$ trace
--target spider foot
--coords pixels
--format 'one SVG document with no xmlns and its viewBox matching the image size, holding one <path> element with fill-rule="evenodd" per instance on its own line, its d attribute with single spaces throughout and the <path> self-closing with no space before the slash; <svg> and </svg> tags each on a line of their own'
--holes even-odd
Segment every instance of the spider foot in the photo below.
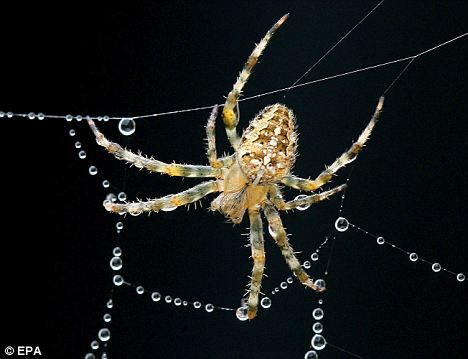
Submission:
<svg viewBox="0 0 468 359">
<path fill-rule="evenodd" d="M 314 283 L 313 280 L 309 279 L 307 281 L 303 282 L 304 285 L 312 289 L 317 292 L 323 292 L 327 289 L 323 286 L 320 286 Z"/>
<path fill-rule="evenodd" d="M 106 210 L 110 212 L 117 213 L 121 212 L 122 211 L 120 207 L 121 207 L 121 205 L 114 203 L 108 200 L 107 200 L 105 201 L 104 201 L 103 205 Z"/>
<path fill-rule="evenodd" d="M 257 314 L 257 307 L 253 307 L 249 306 L 248 308 L 247 315 L 249 320 L 251 320 L 255 318 Z"/>
</svg>

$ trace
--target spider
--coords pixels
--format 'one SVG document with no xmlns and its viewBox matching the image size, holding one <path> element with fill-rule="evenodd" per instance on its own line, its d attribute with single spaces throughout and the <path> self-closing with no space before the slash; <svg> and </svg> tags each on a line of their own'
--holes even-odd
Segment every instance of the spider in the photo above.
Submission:
<svg viewBox="0 0 468 359">
<path fill-rule="evenodd" d="M 293 273 L 303 285 L 317 291 L 326 289 L 315 283 L 304 270 L 291 247 L 278 211 L 286 211 L 313 204 L 324 200 L 346 188 L 345 184 L 320 193 L 315 193 L 289 201 L 283 200 L 279 185 L 284 185 L 298 190 L 310 192 L 316 191 L 329 181 L 338 170 L 355 159 L 369 137 L 381 113 L 384 99 L 381 97 L 370 121 L 360 135 L 356 142 L 313 180 L 297 177 L 290 173 L 295 160 L 297 145 L 296 121 L 292 111 L 285 106 L 278 103 L 265 107 L 251 122 L 240 138 L 235 129 L 238 123 L 238 99 L 255 66 L 274 33 L 288 19 L 289 13 L 276 22 L 256 46 L 248 58 L 225 102 L 222 113 L 226 134 L 235 154 L 217 158 L 215 135 L 215 123 L 218 113 L 217 105 L 213 109 L 206 125 L 208 166 L 201 165 L 169 164 L 134 153 L 107 139 L 98 129 L 92 120 L 88 118 L 88 123 L 96 137 L 97 143 L 117 158 L 137 167 L 172 176 L 211 178 L 215 179 L 204 182 L 182 192 L 146 201 L 140 201 L 120 204 L 107 201 L 103 204 L 107 210 L 114 213 L 136 215 L 146 212 L 157 212 L 161 210 L 169 210 L 198 201 L 209 194 L 220 193 L 211 203 L 211 210 L 219 212 L 236 224 L 240 223 L 246 211 L 250 221 L 250 242 L 253 261 L 253 268 L 248 290 L 247 315 L 251 320 L 257 315 L 258 299 L 264 270 L 265 260 L 263 229 L 261 214 L 263 212 L 269 226 L 269 231 Z"/>
</svg>

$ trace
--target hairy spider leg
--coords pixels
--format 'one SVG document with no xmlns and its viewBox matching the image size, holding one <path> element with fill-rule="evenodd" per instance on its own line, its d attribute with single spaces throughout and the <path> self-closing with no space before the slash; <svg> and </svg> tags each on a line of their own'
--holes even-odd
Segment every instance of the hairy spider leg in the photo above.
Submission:
<svg viewBox="0 0 468 359">
<path fill-rule="evenodd" d="M 117 159 L 126 161 L 126 162 L 139 168 L 144 168 L 152 172 L 164 173 L 171 176 L 194 177 L 198 177 L 202 178 L 207 177 L 219 177 L 220 170 L 210 166 L 196 165 L 174 164 L 176 163 L 169 164 L 156 160 L 152 158 L 148 158 L 140 154 L 136 154 L 128 150 L 122 148 L 119 144 L 109 141 L 99 130 L 93 120 L 88 119 L 88 123 L 96 138 L 98 144 L 103 147 Z"/>
<path fill-rule="evenodd" d="M 347 185 L 343 184 L 329 190 L 319 193 L 306 196 L 302 198 L 289 201 L 285 202 L 277 189 L 270 192 L 271 199 L 273 203 L 279 210 L 284 211 L 296 209 L 300 207 L 310 206 L 311 205 L 322 201 L 328 199 L 332 196 L 346 189 Z"/>
<path fill-rule="evenodd" d="M 217 168 L 221 168 L 224 164 L 218 160 L 217 155 L 216 145 L 215 128 L 215 124 L 218 113 L 218 106 L 214 106 L 212 110 L 206 125 L 207 145 L 207 156 L 210 166 Z"/>
<path fill-rule="evenodd" d="M 104 206 L 108 211 L 121 214 L 128 213 L 132 215 L 138 215 L 144 212 L 158 212 L 159 210 L 163 210 L 169 211 L 181 206 L 198 201 L 207 195 L 214 192 L 219 192 L 219 185 L 218 181 L 208 181 L 197 185 L 180 193 L 168 195 L 167 196 L 146 201 L 133 202 L 122 204 L 105 201 Z"/>
<path fill-rule="evenodd" d="M 260 214 L 259 209 L 249 209 L 250 229 L 250 239 L 252 258 L 254 262 L 249 290 L 248 291 L 249 295 L 247 303 L 248 307 L 247 315 L 249 319 L 255 318 L 257 311 L 258 303 L 258 299 L 260 291 L 262 278 L 264 273 L 265 259 L 263 229 L 262 220 Z"/>
<path fill-rule="evenodd" d="M 324 290 L 324 288 L 320 288 L 315 285 L 313 281 L 305 271 L 297 258 L 288 240 L 286 231 L 285 231 L 279 214 L 271 202 L 265 202 L 264 210 L 269 226 L 269 230 L 271 235 L 275 241 L 291 270 L 301 283 L 314 290 L 320 292 Z"/>
<path fill-rule="evenodd" d="M 214 168 L 230 167 L 234 163 L 235 159 L 235 155 L 231 155 L 218 158 L 217 155 L 216 147 L 215 124 L 218 112 L 218 106 L 214 106 L 207 122 L 206 130 L 207 140 L 207 157 L 210 165 Z"/>
<path fill-rule="evenodd" d="M 237 110 L 238 100 L 243 88 L 251 75 L 253 67 L 257 64 L 259 58 L 262 54 L 276 30 L 285 22 L 289 15 L 290 14 L 285 14 L 282 18 L 277 21 L 270 29 L 256 46 L 248 58 L 233 87 L 233 88 L 229 93 L 226 99 L 223 109 L 223 118 L 227 136 L 232 147 L 237 151 L 240 139 L 237 133 L 236 128 L 239 119 L 238 118 Z"/>
<path fill-rule="evenodd" d="M 357 141 L 353 143 L 351 147 L 339 157 L 328 167 L 323 171 L 320 174 L 315 180 L 306 179 L 290 175 L 286 176 L 281 179 L 281 182 L 286 185 L 293 188 L 305 191 L 313 191 L 319 188 L 331 180 L 334 174 L 343 167 L 355 159 L 369 138 L 371 133 L 381 114 L 384 102 L 384 96 L 380 97 L 380 98 L 374 113 L 368 124 L 360 135 Z"/>
</svg>

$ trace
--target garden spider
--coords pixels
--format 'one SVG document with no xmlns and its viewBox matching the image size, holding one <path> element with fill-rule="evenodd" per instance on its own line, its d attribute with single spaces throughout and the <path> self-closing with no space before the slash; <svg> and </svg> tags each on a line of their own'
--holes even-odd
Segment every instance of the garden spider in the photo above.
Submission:
<svg viewBox="0 0 468 359">
<path fill-rule="evenodd" d="M 182 192 L 151 200 L 120 204 L 106 201 L 104 205 L 108 211 L 123 214 L 139 215 L 143 212 L 157 212 L 161 210 L 169 210 L 198 201 L 210 193 L 220 193 L 211 204 L 211 210 L 220 212 L 237 224 L 241 222 L 246 210 L 250 221 L 250 240 L 252 256 L 254 264 L 248 292 L 247 309 L 247 318 L 252 319 L 256 316 L 261 283 L 264 270 L 265 259 L 262 218 L 259 212 L 263 211 L 269 226 L 269 231 L 282 253 L 291 270 L 301 283 L 317 291 L 324 291 L 323 287 L 317 286 L 304 270 L 290 245 L 278 211 L 285 211 L 312 204 L 324 200 L 346 188 L 345 183 L 330 190 L 285 202 L 282 197 L 278 184 L 309 192 L 315 191 L 331 180 L 334 174 L 348 163 L 354 160 L 368 139 L 380 115 L 383 105 L 383 96 L 379 101 L 372 118 L 355 143 L 328 167 L 314 180 L 299 178 L 290 173 L 296 157 L 297 139 L 295 118 L 291 110 L 278 103 L 264 108 L 251 122 L 240 138 L 237 133 L 236 128 L 238 121 L 237 109 L 239 96 L 259 58 L 276 30 L 287 20 L 287 13 L 270 29 L 255 48 L 247 60 L 225 102 L 222 115 L 228 139 L 235 152 L 231 155 L 217 158 L 215 139 L 215 121 L 217 117 L 217 106 L 213 108 L 206 127 L 207 139 L 207 155 L 210 166 L 176 164 L 167 164 L 157 160 L 133 153 L 106 139 L 90 118 L 88 122 L 99 144 L 118 159 L 123 160 L 139 168 L 145 168 L 152 172 L 164 173 L 173 176 L 211 178 L 216 179 L 204 182 Z"/>
</svg>

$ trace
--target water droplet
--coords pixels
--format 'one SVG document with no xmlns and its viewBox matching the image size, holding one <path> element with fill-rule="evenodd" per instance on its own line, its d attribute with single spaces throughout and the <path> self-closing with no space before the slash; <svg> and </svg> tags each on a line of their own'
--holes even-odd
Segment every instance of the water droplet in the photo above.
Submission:
<svg viewBox="0 0 468 359">
<path fill-rule="evenodd" d="M 71 122 L 73 120 L 73 116 L 69 114 L 65 116 L 65 118 L 67 122 Z"/>
<path fill-rule="evenodd" d="M 197 301 L 193 303 L 194 308 L 198 309 L 201 308 L 201 303 L 198 301 Z"/>
<path fill-rule="evenodd" d="M 320 289 L 324 289 L 326 288 L 326 284 L 324 280 L 322 279 L 318 279 L 316 280 L 315 280 L 314 284 Z"/>
<path fill-rule="evenodd" d="M 105 115 L 107 116 L 103 116 L 103 120 L 104 122 L 108 122 L 110 118 L 108 117 L 110 116 Z"/>
<path fill-rule="evenodd" d="M 293 282 L 293 278 L 292 277 L 288 277 L 287 279 L 287 283 L 292 284 Z"/>
<path fill-rule="evenodd" d="M 120 275 L 114 275 L 113 280 L 114 285 L 119 286 L 121 286 L 123 283 L 123 277 Z"/>
<path fill-rule="evenodd" d="M 116 202 L 117 198 L 115 194 L 114 193 L 110 193 L 106 195 L 106 200 L 107 200 L 111 202 Z"/>
<path fill-rule="evenodd" d="M 43 120 L 45 117 L 44 113 L 39 113 L 37 116 L 39 120 Z"/>
<path fill-rule="evenodd" d="M 116 224 L 116 228 L 117 230 L 121 230 L 125 227 L 124 226 L 122 222 L 117 222 Z"/>
<path fill-rule="evenodd" d="M 410 260 L 413 262 L 417 261 L 418 259 L 418 255 L 415 253 L 411 253 L 409 256 Z"/>
<path fill-rule="evenodd" d="M 5 116 L 5 112 L 1 111 L 0 112 L 0 118 L 3 118 Z"/>
<path fill-rule="evenodd" d="M 112 270 L 117 271 L 121 269 L 123 265 L 122 259 L 120 257 L 116 256 L 110 260 L 110 266 Z"/>
<path fill-rule="evenodd" d="M 295 207 L 299 210 L 302 211 L 308 209 L 310 206 L 310 204 L 306 204 L 304 205 Z M 294 200 L 298 200 L 308 197 L 308 196 L 304 194 L 299 194 L 301 195 L 296 196 Z"/>
<path fill-rule="evenodd" d="M 306 352 L 304 356 L 304 359 L 318 359 L 318 357 L 317 353 L 313 350 L 310 350 Z"/>
<path fill-rule="evenodd" d="M 435 272 L 439 272 L 441 269 L 442 268 L 440 264 L 439 263 L 435 263 L 433 264 L 432 265 L 432 270 Z"/>
<path fill-rule="evenodd" d="M 119 247 L 115 247 L 113 250 L 113 255 L 117 257 L 121 256 L 122 252 L 121 248 Z"/>
<path fill-rule="evenodd" d="M 465 275 L 462 273 L 458 273 L 457 275 L 457 279 L 459 282 L 463 282 L 465 279 Z"/>
<path fill-rule="evenodd" d="M 322 350 L 326 345 L 326 341 L 324 337 L 320 334 L 315 334 L 312 338 L 311 343 L 312 347 L 316 350 Z"/>
<path fill-rule="evenodd" d="M 312 261 L 316 261 L 320 258 L 319 257 L 318 253 L 315 252 L 311 254 L 311 257 Z"/>
<path fill-rule="evenodd" d="M 32 120 L 33 119 L 37 116 L 32 112 L 31 112 L 29 113 L 28 114 L 28 118 Z"/>
<path fill-rule="evenodd" d="M 153 292 L 151 295 L 151 299 L 155 302 L 156 302 L 160 301 L 161 297 L 162 297 L 160 293 L 158 292 Z"/>
<path fill-rule="evenodd" d="M 314 323 L 312 328 L 315 333 L 321 333 L 323 330 L 323 325 L 319 322 L 315 322 L 317 323 Z"/>
<path fill-rule="evenodd" d="M 311 267 L 311 263 L 309 261 L 305 261 L 303 264 L 303 267 L 306 269 L 310 269 Z"/>
<path fill-rule="evenodd" d="M 82 151 L 79 151 L 78 155 L 80 159 L 85 159 L 86 157 L 87 156 L 85 151 L 84 150 L 80 150 Z"/>
<path fill-rule="evenodd" d="M 99 348 L 99 342 L 95 340 L 93 341 L 92 341 L 90 345 L 91 349 L 96 350 Z"/>
<path fill-rule="evenodd" d="M 274 290 L 274 292 L 279 292 L 280 291 L 279 287 L 275 287 Z"/>
<path fill-rule="evenodd" d="M 109 341 L 111 334 L 110 330 L 107 328 L 103 328 L 99 330 L 98 335 L 99 340 L 105 342 Z"/>
<path fill-rule="evenodd" d="M 14 114 L 11 112 L 7 112 L 6 114 L 7 118 L 12 118 Z"/>
<path fill-rule="evenodd" d="M 76 143 L 75 141 L 74 147 L 78 149 L 82 147 L 82 146 L 81 142 L 77 141 Z"/>
<path fill-rule="evenodd" d="M 213 312 L 214 308 L 215 307 L 211 304 L 206 304 L 205 306 L 205 310 L 208 312 Z"/>
<path fill-rule="evenodd" d="M 108 188 L 110 186 L 110 182 L 107 180 L 103 180 L 102 184 L 103 188 Z"/>
<path fill-rule="evenodd" d="M 107 353 L 105 352 L 103 352 L 101 356 L 101 359 L 108 359 Z"/>
<path fill-rule="evenodd" d="M 286 282 L 281 282 L 280 284 L 280 288 L 283 289 L 287 289 L 288 286 Z"/>
<path fill-rule="evenodd" d="M 84 357 L 84 359 L 94 359 L 96 358 L 94 354 L 92 353 L 87 353 Z"/>
<path fill-rule="evenodd" d="M 236 313 L 236 317 L 241 321 L 246 321 L 248 318 L 247 311 L 247 307 L 242 306 L 238 308 L 237 307 Z"/>
<path fill-rule="evenodd" d="M 166 303 L 171 303 L 172 301 L 172 297 L 168 295 L 164 297 L 164 299 Z"/>
<path fill-rule="evenodd" d="M 321 320 L 323 318 L 324 314 L 323 310 L 320 308 L 315 308 L 312 313 L 313 318 L 317 320 Z"/>
<path fill-rule="evenodd" d="M 109 322 L 113 319 L 112 318 L 111 314 L 107 313 L 105 313 L 103 317 L 104 322 Z"/>
<path fill-rule="evenodd" d="M 111 309 L 112 307 L 113 309 L 113 300 L 111 299 L 110 298 L 106 304 L 107 308 Z"/>
<path fill-rule="evenodd" d="M 174 305 L 176 306 L 180 306 L 182 304 L 182 300 L 179 298 L 175 298 L 174 301 Z"/>
<path fill-rule="evenodd" d="M 382 237 L 378 237 L 377 239 L 377 243 L 380 245 L 384 244 L 385 243 L 385 239 Z"/>
<path fill-rule="evenodd" d="M 76 121 L 79 122 L 81 122 L 83 118 L 81 115 L 77 115 L 76 117 Z"/>
<path fill-rule="evenodd" d="M 144 293 L 144 288 L 141 286 L 137 286 L 136 289 L 136 293 L 140 295 Z"/>
<path fill-rule="evenodd" d="M 335 222 L 335 227 L 337 231 L 342 232 L 346 231 L 348 229 L 349 225 L 349 224 L 348 220 L 343 217 L 339 217 Z"/>
<path fill-rule="evenodd" d="M 188 305 L 188 301 L 183 301 L 182 304 L 183 306 L 187 306 Z"/>
<path fill-rule="evenodd" d="M 98 170 L 96 166 L 90 166 L 89 169 L 89 174 L 93 176 L 97 174 L 98 172 Z"/>
<path fill-rule="evenodd" d="M 320 305 L 323 304 L 323 299 L 319 299 L 318 302 Z"/>
<path fill-rule="evenodd" d="M 76 131 L 74 129 L 70 129 L 69 132 L 69 136 L 73 137 L 74 136 L 76 135 Z"/>
<path fill-rule="evenodd" d="M 265 298 L 262 298 L 260 303 L 263 308 L 270 308 L 272 304 L 271 299 L 267 297 L 263 297 Z"/>
<path fill-rule="evenodd" d="M 120 132 L 120 133 L 126 136 L 130 136 L 131 135 L 135 132 L 136 128 L 136 125 L 134 120 L 130 118 L 123 118 L 119 121 L 118 128 Z"/>
<path fill-rule="evenodd" d="M 118 195 L 118 199 L 121 201 L 125 201 L 127 198 L 127 196 L 125 192 L 120 192 Z"/>
</svg>

